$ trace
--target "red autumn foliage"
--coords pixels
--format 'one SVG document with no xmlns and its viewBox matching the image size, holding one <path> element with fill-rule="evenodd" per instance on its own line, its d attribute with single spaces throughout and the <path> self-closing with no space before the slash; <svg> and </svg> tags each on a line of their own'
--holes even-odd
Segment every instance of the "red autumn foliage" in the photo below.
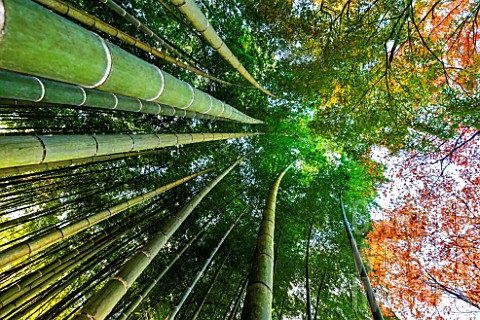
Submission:
<svg viewBox="0 0 480 320">
<path fill-rule="evenodd" d="M 460 300 L 471 310 L 477 310 L 476 317 L 480 316 L 480 150 L 477 140 L 480 136 L 476 130 L 464 128 L 457 138 L 447 141 L 436 140 L 437 152 L 424 157 L 414 156 L 407 159 L 397 159 L 390 175 L 392 182 L 385 187 L 384 192 L 390 199 L 391 206 L 383 210 L 384 219 L 374 223 L 373 230 L 368 236 L 369 248 L 366 253 L 369 258 L 372 269 L 370 275 L 373 285 L 377 287 L 377 292 L 383 292 L 381 300 L 391 308 L 400 318 L 413 317 L 424 319 L 433 319 L 459 311 L 455 305 L 445 305 L 446 301 Z M 468 319 L 472 315 L 464 314 L 462 319 Z"/>
</svg>

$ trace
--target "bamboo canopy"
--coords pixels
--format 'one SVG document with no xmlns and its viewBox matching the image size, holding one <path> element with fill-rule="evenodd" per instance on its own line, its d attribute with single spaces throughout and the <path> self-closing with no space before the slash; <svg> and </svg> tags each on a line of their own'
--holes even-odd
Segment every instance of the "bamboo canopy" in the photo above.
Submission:
<svg viewBox="0 0 480 320">
<path fill-rule="evenodd" d="M 190 214 L 206 195 L 231 171 L 242 161 L 245 159 L 245 155 L 236 161 L 214 179 L 192 198 L 175 214 L 166 222 L 159 232 L 152 236 L 142 248 L 135 253 L 121 268 L 115 277 L 110 279 L 105 286 L 93 295 L 84 305 L 80 313 L 73 318 L 75 320 L 103 320 L 126 293 L 131 286 L 146 268 Z"/>
<path fill-rule="evenodd" d="M 0 28 L 4 32 L 0 40 L 0 68 L 26 74 L 76 85 L 86 88 L 92 88 L 140 99 L 156 102 L 178 108 L 228 118 L 235 114 L 246 117 L 241 112 L 163 71 L 154 65 L 144 61 L 120 48 L 107 42 L 96 34 L 88 31 L 39 5 L 27 0 L 5 0 L 0 3 Z M 24 28 L 34 20 L 36 28 Z M 251 123 L 261 123 L 261 121 L 253 119 Z"/>
<path fill-rule="evenodd" d="M 23 241 L 7 249 L 0 252 L 0 268 L 5 266 L 22 258 L 27 257 L 56 243 L 82 231 L 87 229 L 92 226 L 151 198 L 156 196 L 192 179 L 211 170 L 207 169 L 188 176 L 168 184 L 142 195 L 136 197 L 124 202 L 96 213 L 85 218 L 80 219 L 61 228 L 57 227 L 50 231 L 35 239 Z"/>
<path fill-rule="evenodd" d="M 0 137 L 0 168 L 4 168 L 53 162 L 128 152 L 139 151 L 200 142 L 246 137 L 255 135 L 251 133 L 185 133 L 181 134 L 138 134 L 134 135 L 126 134 L 92 135 L 64 135 L 42 136 L 8 136 Z"/>
<path fill-rule="evenodd" d="M 254 79 L 228 47 L 212 26 L 200 9 L 193 0 L 170 0 L 173 5 L 180 11 L 195 28 L 207 41 L 225 60 L 256 88 L 269 96 L 276 97 L 276 96 L 264 88 Z"/>
<path fill-rule="evenodd" d="M 275 181 L 269 192 L 265 208 L 263 213 L 253 261 L 243 309 L 241 319 L 244 320 L 270 320 L 272 317 L 273 281 L 274 265 L 274 240 L 276 199 L 279 186 L 284 175 L 291 166 L 291 165 L 281 172 Z"/>
</svg>

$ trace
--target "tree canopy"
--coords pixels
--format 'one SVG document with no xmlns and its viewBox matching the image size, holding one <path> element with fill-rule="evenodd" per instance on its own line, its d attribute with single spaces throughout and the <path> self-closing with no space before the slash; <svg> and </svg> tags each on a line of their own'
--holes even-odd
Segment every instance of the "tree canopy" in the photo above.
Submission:
<svg viewBox="0 0 480 320">
<path fill-rule="evenodd" d="M 101 319 L 240 319 L 253 272 L 264 272 L 253 262 L 268 242 L 273 274 L 269 312 L 274 319 L 372 319 L 372 315 L 342 216 L 341 202 L 385 319 L 476 319 L 480 316 L 479 187 L 480 175 L 478 147 L 478 1 L 331 0 L 327 1 L 203 0 L 199 1 L 129 0 L 0 0 L 0 243 L 0 319 L 80 319 L 98 311 Z M 263 231 L 270 218 L 264 212 L 275 210 L 273 233 Z M 275 184 L 278 189 L 272 210 L 269 191 Z"/>
</svg>

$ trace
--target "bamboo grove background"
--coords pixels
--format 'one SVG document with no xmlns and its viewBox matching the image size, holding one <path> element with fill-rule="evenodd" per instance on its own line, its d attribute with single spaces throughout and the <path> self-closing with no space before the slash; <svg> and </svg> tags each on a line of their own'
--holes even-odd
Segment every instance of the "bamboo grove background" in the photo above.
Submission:
<svg viewBox="0 0 480 320">
<path fill-rule="evenodd" d="M 55 1 L 37 1 L 63 14 L 80 28 L 92 31 L 135 57 L 133 64 L 149 63 L 172 75 L 170 90 L 180 92 L 182 98 L 151 101 L 152 96 L 130 98 L 136 89 L 148 87 L 150 79 L 143 79 L 133 72 L 111 88 L 127 88 L 124 94 L 104 94 L 105 87 L 90 88 L 79 78 L 82 68 L 78 60 L 60 61 L 53 67 L 63 78 L 57 81 L 36 78 L 26 70 L 0 71 L 0 117 L 3 143 L 1 152 L 0 247 L 0 319 L 64 319 L 78 317 L 88 298 L 112 281 L 133 255 L 142 255 L 146 242 L 159 235 L 181 209 L 217 176 L 244 154 L 248 156 L 220 180 L 178 227 L 166 244 L 128 287 L 106 318 L 162 319 L 174 316 L 178 319 L 238 319 L 241 315 L 261 219 L 269 190 L 280 173 L 293 161 L 293 168 L 285 174 L 278 192 L 273 249 L 275 259 L 269 262 L 275 271 L 271 311 L 274 318 L 299 316 L 305 311 L 305 248 L 313 241 L 309 259 L 313 318 L 334 319 L 341 317 L 368 319 L 370 314 L 366 297 L 360 288 L 347 236 L 344 232 L 337 195 L 343 190 L 349 216 L 354 222 L 358 244 L 362 246 L 361 232 L 367 232 L 370 226 L 367 208 L 375 192 L 366 171 L 350 156 L 333 160 L 310 145 L 321 142 L 311 141 L 302 122 L 309 115 L 299 109 L 296 101 L 276 97 L 273 52 L 266 37 L 249 35 L 248 3 L 231 2 L 219 17 L 204 3 L 203 10 L 216 31 L 205 32 L 201 21 L 190 24 L 175 7 L 181 3 L 156 1 L 129 2 L 97 1 L 70 1 L 65 4 Z M 34 38 L 25 38 L 8 49 L 13 60 L 15 51 L 27 59 L 36 44 Z M 21 23 L 5 31 L 4 40 L 13 32 L 29 33 Z M 36 9 L 38 5 L 28 0 L 3 0 L 13 8 L 23 2 Z M 12 70 L 11 64 L 0 46 L 1 68 Z M 147 198 L 146 194 L 176 181 L 178 185 Z M 117 65 L 119 58 L 111 65 L 128 73 L 130 64 Z M 72 145 L 69 139 L 76 136 L 91 140 Z M 239 59 L 227 62 L 220 57 L 231 56 L 232 50 Z M 90 218 L 100 212 L 106 213 L 93 225 Z M 80 66 L 73 73 L 63 68 L 64 64 Z M 96 48 L 85 41 L 85 50 L 93 54 Z M 309 165 L 295 162 L 300 152 Z M 103 147 L 102 138 L 110 152 L 96 155 Z M 33 69 L 45 61 L 28 61 Z M 241 20 L 237 16 L 238 11 L 247 13 Z M 193 105 L 193 109 L 182 109 L 185 103 Z M 189 93 L 197 90 L 191 103 Z M 82 152 L 84 144 L 89 146 L 88 152 Z M 51 23 L 40 17 L 38 23 Z M 224 50 L 220 55 L 213 48 Z M 68 43 L 58 46 L 68 48 Z"/>
</svg>

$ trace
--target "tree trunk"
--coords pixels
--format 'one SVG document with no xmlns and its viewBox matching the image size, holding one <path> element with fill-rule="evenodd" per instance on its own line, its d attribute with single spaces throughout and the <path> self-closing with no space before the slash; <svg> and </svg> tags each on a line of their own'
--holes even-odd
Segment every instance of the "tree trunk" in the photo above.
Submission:
<svg viewBox="0 0 480 320">
<path fill-rule="evenodd" d="M 311 307 L 310 289 L 309 270 L 309 262 L 310 248 L 310 244 L 312 233 L 313 226 L 314 222 L 313 218 L 310 224 L 308 239 L 306 251 L 305 269 L 306 285 L 306 307 L 307 320 L 312 320 Z"/>
<path fill-rule="evenodd" d="M 90 88 L 94 88 L 127 96 L 156 102 L 174 107 L 240 121 L 245 120 L 252 124 L 260 122 L 241 113 L 241 112 L 161 70 L 157 67 L 138 58 L 120 48 L 105 41 L 95 34 L 71 22 L 28 0 L 3 0 L 0 4 L 0 21 L 4 22 L 4 28 L 0 28 L 5 31 L 0 42 L 0 68 Z M 35 28 L 26 28 L 32 21 L 35 21 Z"/>
<path fill-rule="evenodd" d="M 327 273 L 326 269 L 323 274 L 322 279 L 319 286 L 316 297 L 315 312 L 314 316 L 314 320 L 318 319 L 317 318 L 319 304 L 321 291 L 323 287 L 323 284 Z"/>
<path fill-rule="evenodd" d="M 277 192 L 281 181 L 286 172 L 291 167 L 289 166 L 281 173 L 275 181 L 269 192 L 261 223 L 255 251 L 255 255 L 250 273 L 248 286 L 241 319 L 244 320 L 271 320 L 271 314 L 273 287 L 274 248 L 275 212 Z"/>
<path fill-rule="evenodd" d="M 158 253 L 169 239 L 176 231 L 193 210 L 209 192 L 214 187 L 238 164 L 246 157 L 241 157 L 223 172 L 215 178 L 189 201 L 173 216 L 167 221 L 160 231 L 151 237 L 144 246 L 125 263 L 114 278 L 110 279 L 105 286 L 93 295 L 84 305 L 80 313 L 75 316 L 73 320 L 90 320 L 92 319 L 101 320 L 105 318 L 135 281 Z"/>
<path fill-rule="evenodd" d="M 194 143 L 252 136 L 254 134 L 248 133 L 210 133 L 206 134 L 200 133 L 184 133 L 180 134 L 169 134 L 103 135 L 68 135 L 46 136 L 4 136 L 0 137 L 0 168 L 38 164 L 91 157 L 151 149 Z"/>
<path fill-rule="evenodd" d="M 349 224 L 346 216 L 344 208 L 342 199 L 342 195 L 340 195 L 340 204 L 342 217 L 343 221 L 348 237 L 353 254 L 357 270 L 359 274 L 364 287 L 366 292 L 368 302 L 374 319 L 377 320 L 383 320 L 383 316 L 377 302 L 372 288 L 365 268 L 359 252 Z"/>
<path fill-rule="evenodd" d="M 0 268 L 23 257 L 29 256 L 38 251 L 42 250 L 55 243 L 73 235 L 117 214 L 159 194 L 171 189 L 183 183 L 211 170 L 207 169 L 178 180 L 156 189 L 143 195 L 139 196 L 117 205 L 96 213 L 88 217 L 79 220 L 61 228 L 56 227 L 51 231 L 37 238 L 22 242 L 0 252 Z"/>
</svg>

